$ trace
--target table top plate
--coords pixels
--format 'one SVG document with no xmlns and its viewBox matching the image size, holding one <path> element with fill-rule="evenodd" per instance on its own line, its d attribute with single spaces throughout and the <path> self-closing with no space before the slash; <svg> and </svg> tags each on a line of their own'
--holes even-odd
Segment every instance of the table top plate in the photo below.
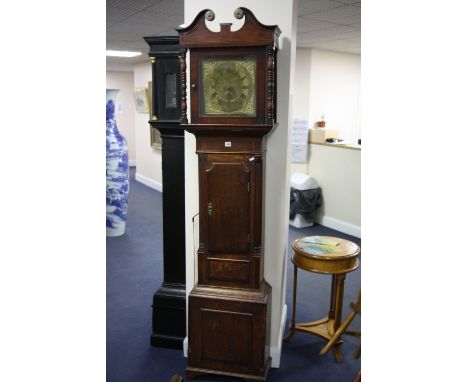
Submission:
<svg viewBox="0 0 468 382">
<path fill-rule="evenodd" d="M 360 252 L 360 247 L 351 241 L 335 237 L 325 236 L 317 236 L 315 237 L 306 237 L 295 240 L 292 245 L 294 252 L 292 260 L 295 265 L 303 269 L 314 272 L 321 273 L 337 274 L 350 272 L 356 269 L 359 265 L 359 261 L 358 256 Z M 317 243 L 317 240 L 310 239 L 324 238 L 324 242 L 336 243 L 336 245 L 326 245 Z"/>
</svg>

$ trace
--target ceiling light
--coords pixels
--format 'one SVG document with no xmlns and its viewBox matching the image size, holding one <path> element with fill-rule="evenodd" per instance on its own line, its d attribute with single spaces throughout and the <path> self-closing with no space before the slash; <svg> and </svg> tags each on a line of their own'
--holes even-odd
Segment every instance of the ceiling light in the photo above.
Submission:
<svg viewBox="0 0 468 382">
<path fill-rule="evenodd" d="M 106 56 L 117 57 L 134 57 L 138 56 L 142 54 L 142 52 L 121 51 L 110 50 L 106 50 Z"/>
</svg>

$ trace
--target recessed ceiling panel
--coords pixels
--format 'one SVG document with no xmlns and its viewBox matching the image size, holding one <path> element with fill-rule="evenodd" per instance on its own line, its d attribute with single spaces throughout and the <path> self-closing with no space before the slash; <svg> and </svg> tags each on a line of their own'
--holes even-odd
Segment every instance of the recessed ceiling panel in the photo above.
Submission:
<svg viewBox="0 0 468 382">
<path fill-rule="evenodd" d="M 143 36 L 170 35 L 176 35 L 175 29 L 184 22 L 184 0 L 107 0 L 106 18 L 107 36 L 107 48 L 122 50 L 140 50 L 144 52 L 142 56 L 132 59 L 132 63 L 147 61 L 148 45 L 143 41 Z M 299 0 L 298 8 L 297 47 L 311 47 L 356 53 L 360 53 L 360 10 L 360 1 L 352 0 Z M 124 62 L 129 62 L 124 58 L 115 58 Z"/>
<path fill-rule="evenodd" d="M 344 5 L 335 1 L 325 0 L 300 0 L 298 6 L 298 16 L 306 15 L 309 14 L 330 9 L 336 8 Z"/>
</svg>

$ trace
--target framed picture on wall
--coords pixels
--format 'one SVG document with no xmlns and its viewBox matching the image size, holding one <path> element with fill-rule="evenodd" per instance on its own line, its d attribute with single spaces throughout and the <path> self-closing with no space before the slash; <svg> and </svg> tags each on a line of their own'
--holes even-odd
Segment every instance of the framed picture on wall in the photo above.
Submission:
<svg viewBox="0 0 468 382">
<path fill-rule="evenodd" d="M 152 147 L 158 150 L 161 150 L 162 146 L 162 141 L 160 133 L 157 129 L 150 126 L 150 143 Z M 153 118 L 153 114 L 152 107 L 153 103 L 152 96 L 152 81 L 148 81 L 148 90 L 149 110 L 150 118 Z"/>
<path fill-rule="evenodd" d="M 162 148 L 162 141 L 161 136 L 159 130 L 150 126 L 150 142 L 152 147 L 158 150 L 161 150 Z"/>
<path fill-rule="evenodd" d="M 154 116 L 153 107 L 153 100 L 152 89 L 153 89 L 152 85 L 152 81 L 149 81 L 148 84 L 148 93 L 149 111 L 150 119 L 158 119 Z"/>
<path fill-rule="evenodd" d="M 136 111 L 140 113 L 144 113 L 149 114 L 149 106 L 148 89 L 146 88 L 135 88 L 134 91 L 134 98 Z"/>
</svg>

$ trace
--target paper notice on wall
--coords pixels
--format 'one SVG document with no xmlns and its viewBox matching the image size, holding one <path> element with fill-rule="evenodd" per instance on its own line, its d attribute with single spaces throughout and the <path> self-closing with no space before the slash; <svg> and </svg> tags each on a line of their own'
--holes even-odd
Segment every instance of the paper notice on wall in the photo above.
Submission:
<svg viewBox="0 0 468 382">
<path fill-rule="evenodd" d="M 293 118 L 292 139 L 291 138 L 292 148 L 292 163 L 307 163 L 308 143 L 308 134 L 309 122 L 307 119 Z"/>
<path fill-rule="evenodd" d="M 307 119 L 305 119 L 293 118 L 292 139 L 292 144 L 307 144 L 309 123 Z"/>
<path fill-rule="evenodd" d="M 293 144 L 292 147 L 292 162 L 295 163 L 306 163 L 307 161 L 307 155 L 308 151 L 307 149 L 307 145 L 299 144 Z"/>
</svg>

